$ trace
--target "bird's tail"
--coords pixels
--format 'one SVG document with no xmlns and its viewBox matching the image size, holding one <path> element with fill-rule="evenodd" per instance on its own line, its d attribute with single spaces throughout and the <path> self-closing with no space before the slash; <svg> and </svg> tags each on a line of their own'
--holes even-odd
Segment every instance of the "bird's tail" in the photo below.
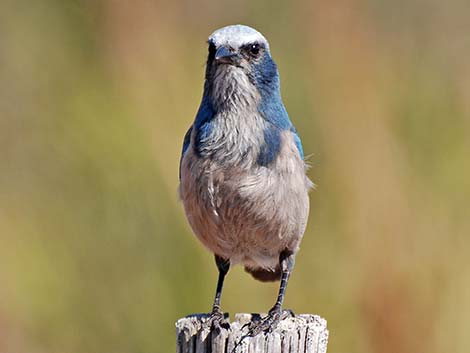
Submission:
<svg viewBox="0 0 470 353">
<path fill-rule="evenodd" d="M 252 269 L 254 268 L 245 267 L 245 271 L 249 273 L 256 279 L 263 282 L 271 282 L 280 280 L 281 276 L 281 271 L 279 266 L 273 270 L 269 269 L 257 268 Z"/>
</svg>

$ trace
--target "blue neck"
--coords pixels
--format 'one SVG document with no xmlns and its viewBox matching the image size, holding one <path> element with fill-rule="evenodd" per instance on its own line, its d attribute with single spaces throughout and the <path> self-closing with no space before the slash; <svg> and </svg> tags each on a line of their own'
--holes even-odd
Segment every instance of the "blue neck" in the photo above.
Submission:
<svg viewBox="0 0 470 353">
<path fill-rule="evenodd" d="M 282 101 L 280 90 L 280 80 L 276 65 L 268 54 L 263 60 L 256 64 L 248 75 L 250 80 L 259 92 L 261 99 L 258 105 L 257 109 L 260 114 L 268 123 L 264 133 L 264 138 L 261 142 L 260 151 L 256 162 L 258 165 L 267 166 L 275 160 L 281 148 L 281 135 L 282 131 L 289 130 L 293 132 L 299 153 L 303 157 L 302 146 Z M 214 132 L 214 124 L 213 120 L 224 108 L 212 100 L 212 84 L 206 72 L 206 79 L 202 101 L 200 106 L 194 124 L 196 132 L 196 140 L 194 144 L 197 153 L 201 155 L 210 150 L 210 146 L 211 136 Z M 230 110 L 235 111 L 238 109 L 231 109 Z"/>
<path fill-rule="evenodd" d="M 278 128 L 283 129 L 289 129 L 292 125 L 281 98 L 280 89 L 280 80 L 276 64 L 268 54 L 263 59 L 263 60 L 257 63 L 253 71 L 254 73 L 251 78 L 261 95 L 261 101 L 258 108 L 259 111 L 266 120 Z"/>
</svg>

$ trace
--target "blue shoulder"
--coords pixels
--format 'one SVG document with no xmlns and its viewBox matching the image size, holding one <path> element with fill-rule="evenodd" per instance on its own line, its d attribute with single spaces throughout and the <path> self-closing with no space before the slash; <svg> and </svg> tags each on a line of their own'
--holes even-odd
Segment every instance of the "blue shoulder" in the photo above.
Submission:
<svg viewBox="0 0 470 353">
<path fill-rule="evenodd" d="M 185 135 L 183 143 L 181 159 L 180 160 L 180 178 L 181 176 L 181 162 L 186 152 L 189 147 L 191 141 L 191 137 L 193 130 L 195 131 L 194 136 L 193 144 L 196 154 L 200 154 L 201 150 L 208 138 L 212 128 L 212 119 L 214 115 L 213 109 L 210 103 L 208 98 L 204 96 L 195 118 L 194 124 L 189 128 Z"/>
<path fill-rule="evenodd" d="M 266 167 L 275 160 L 281 149 L 281 132 L 282 130 L 275 126 L 270 126 L 264 130 L 264 141 L 260 148 L 257 159 L 257 164 Z"/>
<path fill-rule="evenodd" d="M 286 130 L 291 128 L 292 124 L 289 118 L 288 114 L 280 97 L 277 98 L 263 99 L 259 106 L 259 110 L 265 119 L 273 125 L 282 130 Z"/>
<path fill-rule="evenodd" d="M 261 147 L 259 156 L 258 157 L 258 164 L 261 165 L 266 166 L 275 160 L 281 148 L 281 132 L 287 130 L 291 131 L 294 135 L 294 140 L 300 156 L 303 160 L 304 155 L 301 141 L 294 126 L 290 120 L 287 112 L 279 96 L 277 99 L 266 100 L 260 104 L 259 110 L 263 117 L 270 123 L 268 128 L 264 131 L 264 143 Z"/>
<path fill-rule="evenodd" d="M 272 125 L 264 130 L 264 141 L 260 148 L 257 160 L 257 164 L 261 166 L 267 166 L 275 160 L 280 151 L 282 146 L 281 133 L 286 130 Z M 299 154 L 302 160 L 304 159 L 304 155 L 302 146 L 301 141 L 294 126 L 292 125 L 288 130 L 292 132 L 294 137 L 294 141 L 297 148 Z"/>
</svg>

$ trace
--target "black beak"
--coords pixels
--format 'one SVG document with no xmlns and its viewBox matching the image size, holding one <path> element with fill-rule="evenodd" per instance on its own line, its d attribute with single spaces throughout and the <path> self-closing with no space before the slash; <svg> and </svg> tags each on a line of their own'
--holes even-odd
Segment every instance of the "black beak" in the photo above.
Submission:
<svg viewBox="0 0 470 353">
<path fill-rule="evenodd" d="M 227 48 L 223 46 L 221 46 L 221 47 L 217 49 L 215 56 L 215 61 L 220 64 L 237 64 L 239 60 L 239 57 L 237 53 L 232 52 Z"/>
</svg>

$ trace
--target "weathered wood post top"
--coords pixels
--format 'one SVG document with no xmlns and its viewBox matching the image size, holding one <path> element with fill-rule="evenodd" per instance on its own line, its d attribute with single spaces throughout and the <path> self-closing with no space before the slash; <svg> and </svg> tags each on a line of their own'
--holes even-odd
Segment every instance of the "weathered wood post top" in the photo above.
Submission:
<svg viewBox="0 0 470 353">
<path fill-rule="evenodd" d="M 283 319 L 272 332 L 262 333 L 252 337 L 248 335 L 248 324 L 253 320 L 259 319 L 259 314 L 236 314 L 235 319 L 228 328 L 215 329 L 207 324 L 210 314 L 194 314 L 178 320 L 176 324 L 176 353 L 326 353 L 328 340 L 328 333 L 326 320 L 317 315 L 305 314 L 297 315 Z"/>
</svg>

